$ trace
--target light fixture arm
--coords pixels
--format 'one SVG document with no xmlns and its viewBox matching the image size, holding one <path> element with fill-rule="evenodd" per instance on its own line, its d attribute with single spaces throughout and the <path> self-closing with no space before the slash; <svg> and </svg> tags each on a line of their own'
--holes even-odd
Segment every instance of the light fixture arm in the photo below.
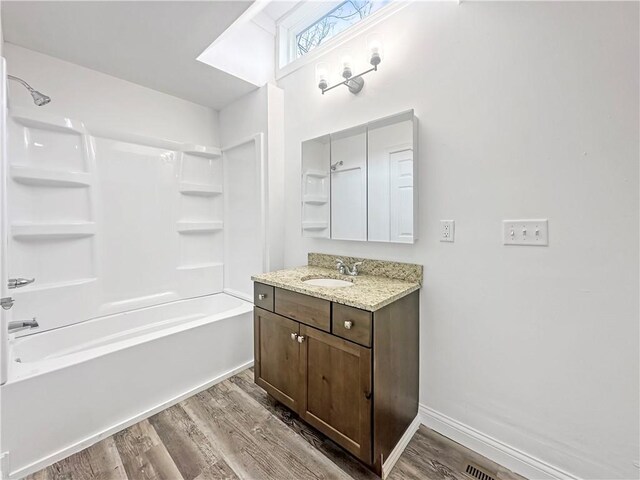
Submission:
<svg viewBox="0 0 640 480">
<path fill-rule="evenodd" d="M 328 91 L 338 87 L 344 85 L 348 87 L 351 93 L 356 94 L 362 90 L 364 82 L 363 76 L 373 71 L 377 71 L 379 66 L 375 65 L 369 69 L 354 76 L 347 78 L 343 81 L 332 86 L 325 88 L 321 88 L 323 94 Z"/>
</svg>

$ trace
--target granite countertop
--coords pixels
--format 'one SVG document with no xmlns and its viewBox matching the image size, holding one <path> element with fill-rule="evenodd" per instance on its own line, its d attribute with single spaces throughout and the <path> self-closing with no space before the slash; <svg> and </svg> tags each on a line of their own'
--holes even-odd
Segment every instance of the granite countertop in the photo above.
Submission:
<svg viewBox="0 0 640 480">
<path fill-rule="evenodd" d="M 340 274 L 334 269 L 310 265 L 251 276 L 253 281 L 273 286 L 373 312 L 419 289 L 421 285 L 419 281 L 407 281 L 388 277 L 363 274 L 354 277 Z M 304 284 L 303 280 L 322 277 L 335 278 L 354 282 L 354 286 L 338 288 L 317 287 Z"/>
</svg>

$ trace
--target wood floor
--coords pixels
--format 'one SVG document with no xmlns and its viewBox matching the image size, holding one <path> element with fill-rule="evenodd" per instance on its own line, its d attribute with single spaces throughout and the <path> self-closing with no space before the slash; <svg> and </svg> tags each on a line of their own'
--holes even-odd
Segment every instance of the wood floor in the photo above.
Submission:
<svg viewBox="0 0 640 480">
<path fill-rule="evenodd" d="M 145 480 L 274 479 L 378 479 L 375 475 L 326 437 L 305 424 L 289 411 L 273 400 L 259 387 L 253 383 L 253 369 L 249 369 L 192 397 L 28 477 L 29 480 L 79 480 L 100 479 Z M 522 480 L 522 478 L 452 441 L 422 426 L 411 441 L 389 476 L 390 480 L 418 479 L 433 480 L 468 480 L 472 478 L 463 473 L 469 461 L 487 469 L 498 480 Z"/>
</svg>

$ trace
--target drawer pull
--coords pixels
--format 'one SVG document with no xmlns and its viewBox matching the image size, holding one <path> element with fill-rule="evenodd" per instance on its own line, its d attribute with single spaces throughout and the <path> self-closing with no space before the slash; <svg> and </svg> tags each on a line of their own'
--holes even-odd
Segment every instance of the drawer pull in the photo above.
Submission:
<svg viewBox="0 0 640 480">
<path fill-rule="evenodd" d="M 353 322 L 349 320 L 348 320 L 344 322 L 344 327 L 345 329 L 350 330 L 353 326 Z"/>
<path fill-rule="evenodd" d="M 298 334 L 296 333 L 291 333 L 291 339 L 295 341 L 298 337 Z"/>
<path fill-rule="evenodd" d="M 259 294 L 258 297 L 259 300 L 263 300 L 266 299 L 267 295 L 265 294 Z"/>
<path fill-rule="evenodd" d="M 298 344 L 299 343 L 303 343 L 305 339 L 305 337 L 301 335 L 297 337 Z"/>
</svg>

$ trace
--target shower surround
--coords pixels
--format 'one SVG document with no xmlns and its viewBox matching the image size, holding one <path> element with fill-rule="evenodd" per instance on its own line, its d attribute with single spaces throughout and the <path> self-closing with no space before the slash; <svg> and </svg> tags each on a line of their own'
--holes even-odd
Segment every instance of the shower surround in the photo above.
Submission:
<svg viewBox="0 0 640 480">
<path fill-rule="evenodd" d="M 48 115 L 34 110 L 11 110 L 8 125 L 9 190 L 9 275 L 36 277 L 34 285 L 15 292 L 14 318 L 38 318 L 40 332 L 96 317 L 181 299 L 222 291 L 223 241 L 222 156 L 218 148 L 139 137 L 121 132 L 89 132 L 80 121 Z"/>
<path fill-rule="evenodd" d="M 44 113 L 34 108 L 12 108 L 8 120 L 8 261 L 10 277 L 36 277 L 36 283 L 14 291 L 13 319 L 36 317 L 40 327 L 12 335 L 2 361 L 8 366 L 7 381 L 2 387 L 2 472 L 12 478 L 21 478 L 224 378 L 252 364 L 252 304 L 223 293 L 224 231 L 224 156 L 218 147 L 176 142 L 105 129 L 87 128 L 82 121 Z"/>
</svg>

